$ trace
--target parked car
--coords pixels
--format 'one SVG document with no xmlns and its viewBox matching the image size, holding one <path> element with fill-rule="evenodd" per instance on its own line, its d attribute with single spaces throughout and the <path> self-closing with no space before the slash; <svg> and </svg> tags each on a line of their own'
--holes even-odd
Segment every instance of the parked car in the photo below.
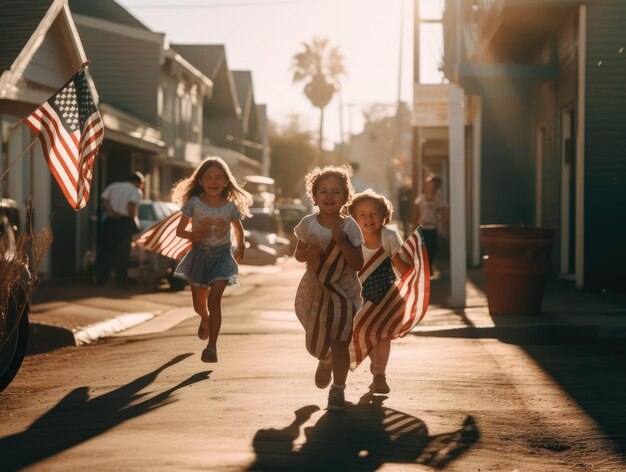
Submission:
<svg viewBox="0 0 626 472">
<path fill-rule="evenodd" d="M 142 232 L 152 225 L 179 210 L 180 208 L 176 203 L 170 202 L 150 200 L 142 200 L 139 205 L 138 210 L 138 217 L 140 225 L 140 232 Z"/>
<path fill-rule="evenodd" d="M 288 204 L 284 203 L 277 206 L 285 236 L 290 242 L 290 254 L 294 254 L 297 239 L 293 231 L 295 227 L 303 217 L 307 215 L 309 212 L 306 206 L 300 203 L 292 203 Z"/>
<path fill-rule="evenodd" d="M 177 261 L 145 249 L 137 247 L 133 247 L 131 251 L 131 258 L 129 270 L 129 275 L 136 278 L 141 282 L 148 280 L 153 280 L 157 281 L 166 278 L 172 290 L 182 290 L 186 285 L 186 281 L 182 279 L 174 277 L 173 273 L 177 265 Z M 178 205 L 172 202 L 159 201 L 153 200 L 142 200 L 139 205 L 138 210 L 138 215 L 140 226 L 140 233 L 146 230 L 156 223 L 169 216 L 180 209 Z"/>
<path fill-rule="evenodd" d="M 266 211 L 262 209 L 252 208 L 251 211 L 252 217 L 247 219 L 243 223 L 244 227 L 250 234 L 251 241 L 258 245 L 273 249 L 279 258 L 289 255 L 290 241 L 284 237 L 284 231 L 278 210 Z"/>
<path fill-rule="evenodd" d="M 30 282 L 30 274 L 27 267 L 23 265 L 19 270 L 20 274 L 16 280 L 12 281 L 5 278 L 2 285 L 3 296 L 7 296 L 10 292 L 14 293 L 6 301 L 6 308 L 0 307 L 0 391 L 7 387 L 19 370 L 26 352 L 28 342 L 29 320 L 29 305 L 25 289 Z M 19 230 L 19 214 L 15 200 L 0 199 L 0 256 L 8 267 L 10 259 L 15 257 L 16 241 Z"/>
<path fill-rule="evenodd" d="M 274 207 L 275 197 L 275 180 L 269 177 L 257 175 L 249 175 L 244 177 L 244 189 L 253 195 L 253 203 L 252 208 L 264 211 L 272 211 L 276 208 Z"/>
</svg>

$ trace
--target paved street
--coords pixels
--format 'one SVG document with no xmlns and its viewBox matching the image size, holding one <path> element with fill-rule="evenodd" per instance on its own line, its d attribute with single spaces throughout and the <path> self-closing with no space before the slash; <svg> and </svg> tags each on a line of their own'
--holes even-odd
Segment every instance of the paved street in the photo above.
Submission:
<svg viewBox="0 0 626 472">
<path fill-rule="evenodd" d="M 305 352 L 303 332 L 291 309 L 301 267 L 289 260 L 278 272 L 252 275 L 225 300 L 222 334 L 219 341 L 219 364 L 202 364 L 199 357 L 203 344 L 195 335 L 197 326 L 190 308 L 176 308 L 102 342 L 78 347 L 66 347 L 27 357 L 14 383 L 0 395 L 0 469 L 63 470 L 91 469 L 100 470 L 331 470 L 586 471 L 620 471 L 626 469 L 626 417 L 623 406 L 626 351 L 620 342 L 581 342 L 574 337 L 540 338 L 537 343 L 517 342 L 511 331 L 485 328 L 489 336 L 450 334 L 459 316 L 434 304 L 419 331 L 393 343 L 388 377 L 392 392 L 386 396 L 369 396 L 367 388 L 371 378 L 364 363 L 349 377 L 346 398 L 351 404 L 345 414 L 325 411 L 327 392 L 315 388 L 312 377 L 317 362 Z M 468 312 L 486 312 L 477 296 Z M 437 301 L 437 280 L 433 284 L 433 299 Z M 159 294 L 179 299 L 182 294 Z"/>
</svg>

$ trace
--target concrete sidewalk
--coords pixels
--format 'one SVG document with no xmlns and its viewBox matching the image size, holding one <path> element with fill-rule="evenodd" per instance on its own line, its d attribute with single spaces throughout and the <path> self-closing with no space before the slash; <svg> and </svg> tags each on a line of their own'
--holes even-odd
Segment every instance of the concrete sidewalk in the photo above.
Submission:
<svg viewBox="0 0 626 472">
<path fill-rule="evenodd" d="M 472 270 L 468 275 L 466 306 L 464 310 L 451 308 L 448 301 L 449 279 L 445 274 L 431 282 L 431 305 L 424 320 L 414 329 L 415 334 L 422 336 L 477 338 L 492 338 L 518 344 L 589 342 L 615 341 L 626 338 L 626 295 L 580 292 L 563 283 L 547 283 L 542 314 L 494 316 L 489 314 L 481 270 Z M 111 284 L 103 287 L 89 282 L 68 284 L 42 284 L 35 294 L 31 310 L 31 338 L 29 344 L 29 353 L 43 352 L 63 346 L 87 344 L 123 331 L 162 315 L 175 314 L 180 321 L 192 316 L 190 288 L 175 293 L 164 287 L 160 288 L 138 286 L 130 290 L 121 290 Z M 267 276 L 283 269 L 281 265 L 273 266 L 242 266 L 240 270 L 240 287 L 227 287 L 225 297 L 241 296 L 262 284 Z M 285 265 L 298 264 L 291 260 L 286 260 Z"/>
<path fill-rule="evenodd" d="M 36 289 L 31 306 L 30 320 L 29 354 L 35 354 L 66 346 L 88 344 L 128 329 L 160 316 L 186 308 L 193 314 L 190 287 L 180 291 L 171 291 L 167 286 L 137 285 L 125 290 L 120 289 L 112 283 L 100 286 L 90 281 L 59 284 L 43 283 Z M 240 296 L 248 292 L 263 281 L 264 277 L 281 270 L 280 266 L 251 266 L 241 265 L 239 277 L 240 287 L 227 287 L 223 297 Z"/>
</svg>

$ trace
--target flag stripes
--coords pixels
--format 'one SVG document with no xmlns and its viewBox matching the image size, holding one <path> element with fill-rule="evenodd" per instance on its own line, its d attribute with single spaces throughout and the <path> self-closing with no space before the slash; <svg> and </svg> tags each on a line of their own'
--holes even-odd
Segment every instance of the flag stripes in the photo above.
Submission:
<svg viewBox="0 0 626 472">
<path fill-rule="evenodd" d="M 83 208 L 89 202 L 94 161 L 103 140 L 104 126 L 94 102 L 83 70 L 73 77 L 47 101 L 23 120 L 37 135 L 41 143 L 45 160 L 50 170 L 71 207 L 75 210 Z"/>
<path fill-rule="evenodd" d="M 406 274 L 394 283 L 382 300 L 377 305 L 367 300 L 354 318 L 352 339 L 350 345 L 351 369 L 354 370 L 379 342 L 385 339 L 403 337 L 424 317 L 429 302 L 430 288 L 430 276 L 426 248 L 420 233 L 417 229 L 405 242 L 400 249 L 409 257 L 412 263 Z M 358 275 L 363 282 L 387 256 L 382 250 L 377 252 Z"/>
<path fill-rule="evenodd" d="M 176 230 L 183 214 L 177 211 L 149 228 L 134 239 L 133 244 L 158 253 L 170 258 L 178 260 L 191 249 L 192 244 L 189 240 L 176 236 Z"/>
<path fill-rule="evenodd" d="M 306 333 L 306 347 L 310 354 L 320 359 L 325 357 L 332 340 L 349 341 L 352 333 L 352 320 L 356 312 L 356 308 L 345 292 L 337 282 L 343 270 L 346 263 L 339 248 L 333 239 L 322 255 L 319 267 L 316 272 L 317 278 L 322 288 L 315 294 L 305 329 Z"/>
</svg>

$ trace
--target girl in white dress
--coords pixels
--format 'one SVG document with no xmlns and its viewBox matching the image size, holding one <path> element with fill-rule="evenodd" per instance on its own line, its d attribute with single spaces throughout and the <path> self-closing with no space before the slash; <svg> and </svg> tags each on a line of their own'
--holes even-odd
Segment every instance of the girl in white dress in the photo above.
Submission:
<svg viewBox="0 0 626 472">
<path fill-rule="evenodd" d="M 361 289 L 357 274 L 363 263 L 361 245 L 363 241 L 361 232 L 353 219 L 345 213 L 345 206 L 350 203 L 354 191 L 350 181 L 352 170 L 348 167 L 327 166 L 323 168 L 316 168 L 305 176 L 306 192 L 319 211 L 303 218 L 293 231 L 298 238 L 295 254 L 296 260 L 306 263 L 306 270 L 298 288 L 295 301 L 295 311 L 306 332 L 306 347 L 311 354 L 320 360 L 315 377 L 316 386 L 326 388 L 331 380 L 331 371 L 334 382 L 329 391 L 328 410 L 345 410 L 344 388 L 350 364 L 348 347 L 352 334 L 352 319 L 362 304 Z"/>
</svg>

